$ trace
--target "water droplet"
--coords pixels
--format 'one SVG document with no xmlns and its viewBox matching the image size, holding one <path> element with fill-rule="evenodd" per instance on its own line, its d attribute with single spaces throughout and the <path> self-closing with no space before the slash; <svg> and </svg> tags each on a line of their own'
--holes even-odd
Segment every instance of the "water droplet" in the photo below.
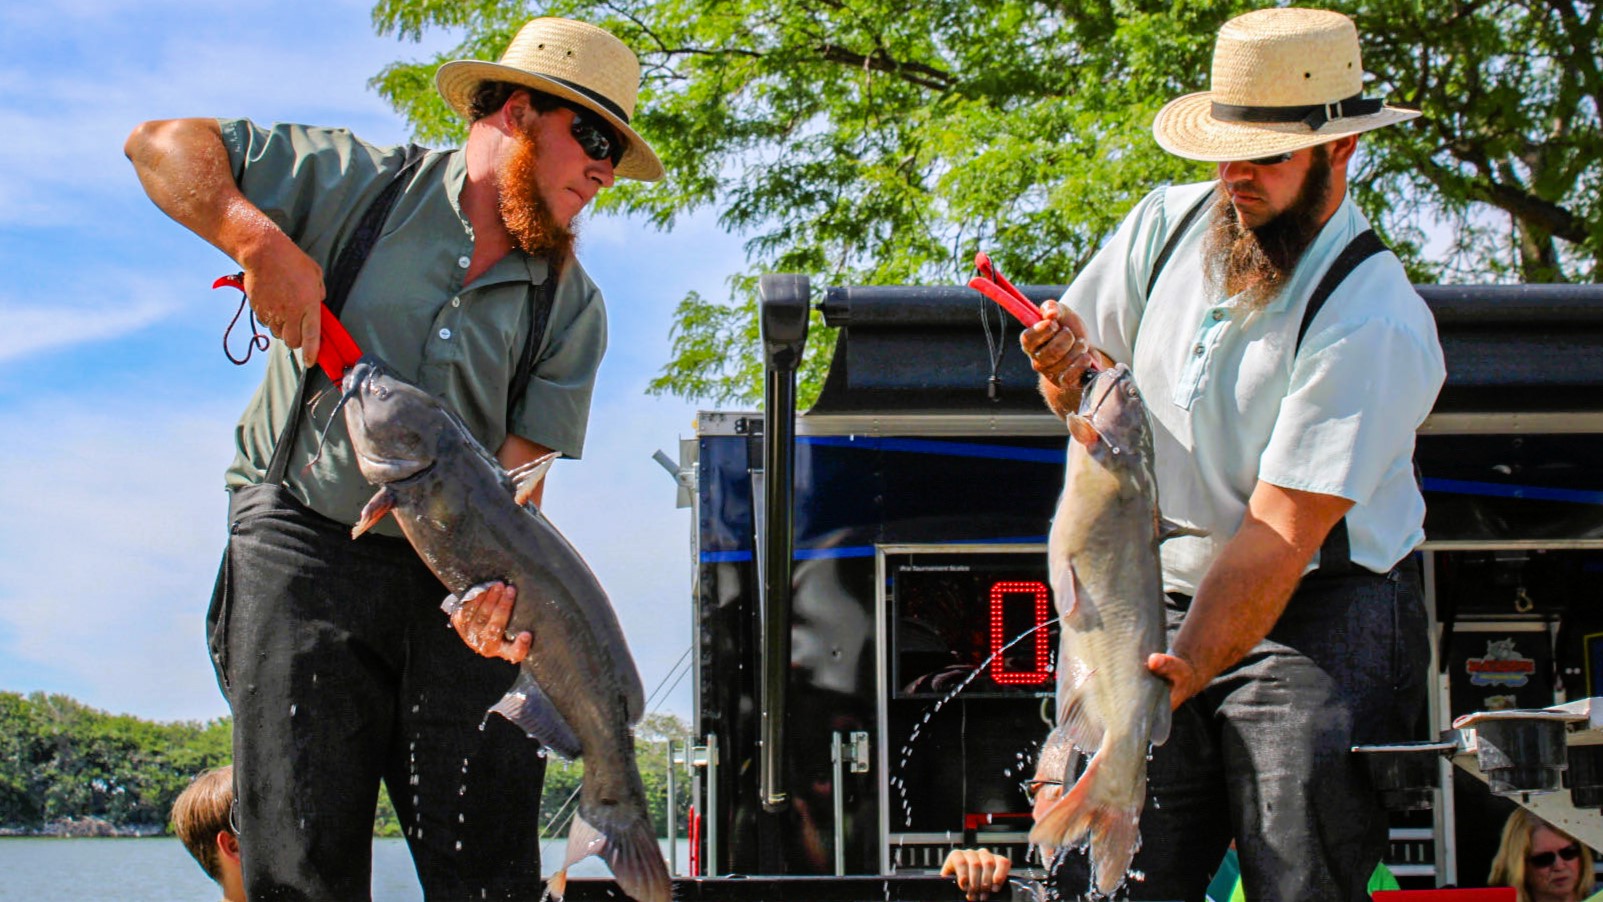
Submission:
<svg viewBox="0 0 1603 902">
<path fill-rule="evenodd" d="M 295 717 L 297 710 L 297 705 L 293 704 L 289 708 L 289 717 Z"/>
<path fill-rule="evenodd" d="M 420 705 L 414 704 L 412 707 L 411 712 L 415 714 L 420 711 Z"/>
</svg>

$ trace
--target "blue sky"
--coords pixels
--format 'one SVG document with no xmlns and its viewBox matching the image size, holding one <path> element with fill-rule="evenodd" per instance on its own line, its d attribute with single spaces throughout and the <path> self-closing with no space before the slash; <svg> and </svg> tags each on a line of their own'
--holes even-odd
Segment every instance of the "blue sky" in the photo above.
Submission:
<svg viewBox="0 0 1603 902">
<path fill-rule="evenodd" d="M 203 620 L 225 534 L 222 472 L 232 455 L 232 426 L 261 373 L 261 358 L 236 368 L 223 357 L 219 341 L 239 296 L 208 288 L 213 278 L 238 267 L 169 219 L 146 200 L 120 148 L 131 127 L 148 118 L 214 115 L 344 126 L 377 143 L 405 141 L 404 124 L 365 84 L 388 61 L 429 56 L 450 41 L 434 34 L 421 46 L 374 34 L 368 0 L 218 3 L 213 0 L 57 0 L 0 7 L 0 205 L 0 505 L 0 691 L 65 693 L 97 708 L 161 720 L 213 718 L 227 713 L 205 654 Z M 558 463 L 546 496 L 546 511 L 586 557 L 613 598 L 648 691 L 664 680 L 691 643 L 689 512 L 674 508 L 674 483 L 650 457 L 659 448 L 677 457 L 677 439 L 693 434 L 694 405 L 645 396 L 645 385 L 667 359 L 673 306 L 689 289 L 722 298 L 727 276 L 744 265 L 738 242 L 701 214 L 664 233 L 619 216 L 584 221 L 579 255 L 608 298 L 611 340 L 598 382 L 585 459 Z M 692 708 L 687 677 L 660 708 L 687 717 Z"/>
</svg>

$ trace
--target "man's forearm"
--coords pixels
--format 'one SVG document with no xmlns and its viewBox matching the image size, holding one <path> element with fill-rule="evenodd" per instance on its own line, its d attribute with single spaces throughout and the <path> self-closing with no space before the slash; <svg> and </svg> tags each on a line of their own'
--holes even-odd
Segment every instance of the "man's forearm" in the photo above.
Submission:
<svg viewBox="0 0 1603 902">
<path fill-rule="evenodd" d="M 1208 571 L 1196 593 L 1171 652 L 1192 664 L 1198 688 L 1241 659 L 1275 627 L 1299 581 L 1309 559 L 1264 525 L 1248 523 L 1234 536 Z"/>
<path fill-rule="evenodd" d="M 1204 576 L 1171 651 L 1170 662 L 1159 661 L 1156 670 L 1173 684 L 1172 702 L 1177 705 L 1206 686 L 1211 679 L 1242 659 L 1274 626 L 1328 532 L 1352 506 L 1352 502 L 1339 496 L 1288 489 L 1260 481 L 1249 499 L 1244 521 Z"/>
<path fill-rule="evenodd" d="M 1044 375 L 1039 378 L 1039 390 L 1049 409 L 1061 420 L 1069 413 L 1078 410 L 1080 393 L 1077 389 L 1072 393 Z"/>
<path fill-rule="evenodd" d="M 133 130 L 124 147 L 148 196 L 164 212 L 248 269 L 252 268 L 252 259 L 275 242 L 288 240 L 273 222 L 245 198 L 233 180 L 228 156 L 217 121 L 208 119 L 179 119 L 144 122 Z"/>
</svg>

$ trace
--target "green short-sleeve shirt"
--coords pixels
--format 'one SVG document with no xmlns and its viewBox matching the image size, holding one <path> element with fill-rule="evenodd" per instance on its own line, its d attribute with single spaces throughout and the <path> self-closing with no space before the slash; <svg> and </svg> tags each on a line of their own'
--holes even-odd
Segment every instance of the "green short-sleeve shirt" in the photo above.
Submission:
<svg viewBox="0 0 1603 902">
<path fill-rule="evenodd" d="M 457 201 L 465 182 L 465 156 L 458 150 L 428 153 L 403 189 L 348 296 L 340 318 L 364 352 L 382 358 L 393 370 L 439 397 L 492 454 L 511 433 L 577 458 L 582 451 L 595 374 L 606 347 L 606 318 L 602 294 L 575 260 L 563 266 L 546 332 L 541 338 L 527 392 L 507 423 L 507 398 L 536 302 L 549 271 L 547 262 L 514 249 L 468 286 L 462 284 L 473 251 L 473 232 Z M 235 178 L 243 193 L 328 272 L 362 214 L 399 169 L 405 148 L 368 145 L 346 130 L 280 124 L 266 129 L 245 120 L 219 120 Z M 336 521 L 353 523 L 374 490 L 358 472 L 342 417 L 332 425 L 317 461 L 306 470 L 338 396 L 330 390 L 307 410 L 289 461 L 285 484 L 300 501 Z M 237 455 L 225 478 L 230 489 L 262 481 L 277 437 L 288 415 L 302 367 L 280 342 L 273 343 L 263 381 L 243 413 L 236 431 Z M 380 530 L 397 534 L 387 520 Z"/>
</svg>

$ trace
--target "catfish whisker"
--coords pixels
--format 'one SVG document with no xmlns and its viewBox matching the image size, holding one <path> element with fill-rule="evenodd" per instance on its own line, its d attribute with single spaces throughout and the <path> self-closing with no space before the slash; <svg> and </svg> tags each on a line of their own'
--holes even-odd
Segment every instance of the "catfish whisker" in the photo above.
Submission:
<svg viewBox="0 0 1603 902">
<path fill-rule="evenodd" d="M 344 390 L 329 417 L 319 436 L 314 455 L 305 465 L 302 472 L 307 472 L 320 458 L 330 430 L 339 419 L 341 411 L 345 405 L 360 389 L 360 383 L 353 383 L 350 387 Z M 310 403 L 309 407 L 314 408 L 328 390 L 334 387 L 332 384 L 327 388 L 320 390 Z"/>
</svg>

